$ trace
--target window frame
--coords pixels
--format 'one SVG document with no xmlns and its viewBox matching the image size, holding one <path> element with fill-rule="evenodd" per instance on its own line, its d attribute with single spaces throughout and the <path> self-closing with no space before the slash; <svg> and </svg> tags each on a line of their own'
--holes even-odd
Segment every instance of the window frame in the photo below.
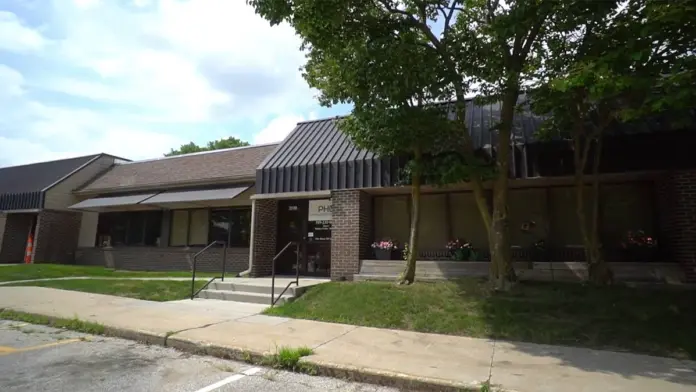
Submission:
<svg viewBox="0 0 696 392">
<path fill-rule="evenodd" d="M 141 211 L 122 211 L 104 212 L 99 214 L 95 239 L 95 246 L 101 248 L 103 247 L 99 241 L 100 237 L 107 236 L 111 237 L 110 247 L 157 247 L 158 243 L 152 244 L 147 244 L 148 223 L 153 221 L 152 217 L 158 214 L 159 220 L 159 232 L 158 236 L 161 244 L 162 232 L 162 223 L 164 219 L 164 211 L 158 210 L 145 210 Z M 124 235 L 123 234 L 124 243 L 115 245 L 113 241 L 113 237 L 111 233 L 111 229 L 109 226 L 109 233 L 99 232 L 99 221 L 108 214 L 114 217 L 117 213 L 122 216 L 125 222 Z M 131 234 L 131 230 L 133 218 L 136 214 L 142 216 L 141 227 L 142 231 L 139 243 L 130 243 L 129 239 Z M 113 219 L 109 223 L 113 223 Z"/>
<path fill-rule="evenodd" d="M 169 210 L 170 219 L 169 236 L 169 246 L 177 248 L 196 247 L 204 247 L 212 242 L 210 226 L 211 226 L 211 219 L 213 211 L 228 211 L 228 217 L 231 221 L 232 213 L 235 210 L 248 211 L 250 216 L 252 212 L 251 206 L 224 206 L 222 207 L 210 207 L 198 208 L 176 209 Z M 197 244 L 191 244 L 191 221 L 192 211 L 196 210 L 206 210 L 208 217 L 208 231 L 207 236 L 208 240 L 208 244 L 203 245 Z M 187 221 L 186 228 L 187 232 L 185 245 L 171 245 L 172 233 L 174 229 L 173 220 L 173 215 L 175 211 L 186 211 Z M 251 236 L 249 236 L 249 243 L 245 245 L 230 245 L 231 231 L 228 230 L 228 235 L 225 241 L 228 248 L 234 248 L 245 249 L 251 247 Z M 249 221 L 249 230 L 251 233 L 251 218 Z"/>
</svg>

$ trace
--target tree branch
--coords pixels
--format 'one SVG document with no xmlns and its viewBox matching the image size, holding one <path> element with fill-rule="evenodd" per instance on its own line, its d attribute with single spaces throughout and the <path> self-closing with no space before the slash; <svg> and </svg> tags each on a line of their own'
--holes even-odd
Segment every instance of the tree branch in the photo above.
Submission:
<svg viewBox="0 0 696 392">
<path fill-rule="evenodd" d="M 548 12 L 545 12 L 542 17 L 540 17 L 530 31 L 529 35 L 528 35 L 521 52 L 519 58 L 526 59 L 529 52 L 533 43 L 535 42 L 538 35 L 548 15 Z"/>
<path fill-rule="evenodd" d="M 429 39 L 435 48 L 440 50 L 441 46 L 441 42 L 434 34 L 430 29 L 426 22 L 422 22 L 417 19 L 409 12 L 392 7 L 388 0 L 375 0 L 380 4 L 386 8 L 390 13 L 405 16 L 405 19 L 411 23 L 415 27 L 421 30 Z"/>
<path fill-rule="evenodd" d="M 449 32 L 451 20 L 457 7 L 456 8 L 457 2 L 459 0 L 453 0 L 449 7 L 449 11 L 445 17 L 443 33 L 443 37 L 447 37 L 448 32 Z"/>
</svg>

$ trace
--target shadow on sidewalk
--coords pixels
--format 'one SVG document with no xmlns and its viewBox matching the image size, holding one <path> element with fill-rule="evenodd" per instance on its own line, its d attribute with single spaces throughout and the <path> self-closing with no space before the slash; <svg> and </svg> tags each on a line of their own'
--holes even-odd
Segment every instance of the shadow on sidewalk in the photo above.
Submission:
<svg viewBox="0 0 696 392">
<path fill-rule="evenodd" d="M 497 343 L 494 365 L 503 368 L 510 363 L 528 363 L 533 365 L 554 364 L 568 366 L 590 372 L 621 375 L 626 378 L 638 376 L 665 380 L 684 385 L 696 385 L 696 321 L 696 291 L 668 289 L 637 289 L 620 286 L 605 288 L 572 283 L 520 282 L 511 291 L 503 293 L 492 292 L 485 280 L 478 280 L 479 299 L 472 300 L 472 280 L 464 279 L 458 282 L 462 299 L 471 302 L 485 324 L 488 336 L 503 341 Z M 632 355 L 627 352 L 647 354 L 643 355 Z"/>
</svg>

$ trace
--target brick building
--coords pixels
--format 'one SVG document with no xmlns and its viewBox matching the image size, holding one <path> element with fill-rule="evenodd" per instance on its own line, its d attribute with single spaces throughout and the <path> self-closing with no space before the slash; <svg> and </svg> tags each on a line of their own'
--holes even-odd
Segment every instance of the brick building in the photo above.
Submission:
<svg viewBox="0 0 696 392">
<path fill-rule="evenodd" d="M 0 263 L 23 263 L 29 234 L 33 235 L 33 251 L 30 258 L 32 262 L 70 263 L 74 261 L 78 235 L 80 229 L 81 213 L 69 209 L 77 200 L 72 192 L 87 181 L 100 174 L 121 159 L 107 154 L 100 154 L 68 159 L 25 165 L 0 168 Z"/>
<path fill-rule="evenodd" d="M 194 255 L 213 242 L 217 243 L 200 256 L 199 269 L 219 272 L 224 264 L 228 272 L 263 276 L 270 275 L 274 257 L 278 273 L 329 276 L 334 280 L 352 279 L 366 267 L 398 265 L 375 257 L 370 243 L 387 238 L 403 244 L 407 242 L 410 223 L 410 188 L 399 184 L 406 157 L 383 157 L 359 149 L 338 129 L 335 118 L 300 122 L 282 143 L 238 148 L 134 162 L 128 162 L 103 154 L 45 167 L 65 167 L 61 173 L 30 186 L 23 182 L 39 169 L 27 169 L 3 182 L 2 173 L 14 168 L 0 169 L 0 261 L 20 261 L 30 226 L 36 237 L 34 260 L 44 262 L 66 262 L 138 270 L 191 270 Z M 600 166 L 599 234 L 606 259 L 653 276 L 658 268 L 681 271 L 681 278 L 696 278 L 696 166 L 689 150 L 696 142 L 694 130 L 673 130 L 654 122 L 616 131 L 605 137 Z M 524 112 L 516 114 L 511 144 L 513 153 L 510 174 L 509 220 L 514 260 L 529 265 L 584 265 L 584 252 L 575 210 L 573 151 L 565 140 L 539 141 L 534 137 L 543 119 Z M 446 244 L 453 238 L 463 238 L 475 247 L 477 259 L 456 268 L 486 270 L 488 239 L 469 185 L 463 182 L 445 187 L 423 186 L 418 257 L 427 261 L 450 259 Z M 467 111 L 468 129 L 481 156 L 494 155 L 498 135 L 489 129 L 500 116 L 498 104 L 478 106 L 470 102 Z M 658 241 L 659 246 L 645 255 L 628 255 L 622 246 L 629 231 L 641 230 Z M 533 244 L 543 240 L 547 248 L 541 261 Z"/>
<path fill-rule="evenodd" d="M 268 154 L 276 148 L 276 144 L 235 148 L 117 164 L 76 190 L 74 194 L 80 201 L 70 206 L 71 210 L 83 212 L 76 260 L 78 264 L 107 266 L 111 268 L 133 270 L 191 270 L 194 255 L 216 241 L 198 260 L 198 270 L 221 272 L 224 258 L 226 271 L 235 274 L 249 269 L 252 211 L 250 198 L 254 193 L 255 169 Z"/>
<path fill-rule="evenodd" d="M 301 243 L 300 269 L 303 273 L 327 275 L 334 279 L 353 279 L 365 264 L 371 267 L 391 264 L 377 261 L 370 246 L 373 241 L 391 239 L 403 244 L 408 241 L 410 222 L 410 187 L 399 185 L 400 171 L 408 160 L 397 157 L 380 157 L 357 148 L 336 127 L 336 118 L 302 122 L 257 169 L 255 202 L 256 219 L 261 220 L 277 211 L 269 225 L 277 225 L 277 231 L 256 225 L 252 271 L 258 275 L 268 274 L 274 256 L 291 240 Z M 688 147 L 696 144 L 696 134 L 691 130 L 670 129 L 656 122 L 626 129 L 613 130 L 605 139 L 600 163 L 599 232 L 605 258 L 633 279 L 675 272 L 679 279 L 696 279 L 696 164 Z M 534 244 L 543 239 L 545 246 L 544 259 L 565 267 L 584 266 L 584 252 L 576 212 L 576 197 L 573 182 L 573 153 L 570 143 L 561 139 L 549 141 L 536 141 L 535 134 L 543 120 L 527 112 L 516 114 L 511 142 L 513 154 L 510 175 L 509 219 L 514 261 L 539 267 Z M 423 260 L 447 260 L 451 258 L 445 246 L 450 239 L 463 238 L 475 247 L 482 275 L 487 273 L 488 239 L 469 184 L 461 183 L 445 187 L 423 186 L 418 257 Z M 500 112 L 497 104 L 479 106 L 470 102 L 467 110 L 468 128 L 476 147 L 482 155 L 494 156 L 497 134 L 488 128 L 497 122 Z M 623 248 L 628 233 L 636 230 L 658 239 L 658 247 L 637 256 Z M 296 257 L 291 251 L 276 262 L 281 271 L 292 270 Z M 326 220 L 316 216 L 317 210 L 329 206 L 332 211 Z"/>
</svg>

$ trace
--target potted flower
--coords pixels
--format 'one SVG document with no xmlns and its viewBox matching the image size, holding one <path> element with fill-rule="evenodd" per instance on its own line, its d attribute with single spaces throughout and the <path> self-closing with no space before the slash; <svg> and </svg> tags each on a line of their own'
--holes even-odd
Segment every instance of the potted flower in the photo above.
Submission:
<svg viewBox="0 0 696 392">
<path fill-rule="evenodd" d="M 655 238 L 646 234 L 643 230 L 638 230 L 636 231 L 628 231 L 624 239 L 621 243 L 622 248 L 625 256 L 625 260 L 631 262 L 649 262 L 654 260 L 657 252 L 657 242 Z"/>
<path fill-rule="evenodd" d="M 446 246 L 451 256 L 454 260 L 459 261 L 469 260 L 470 256 L 472 252 L 472 248 L 471 244 L 461 239 L 455 239 L 448 242 Z"/>
<path fill-rule="evenodd" d="M 384 240 L 373 242 L 371 246 L 373 248 L 376 259 L 381 260 L 391 260 L 394 252 L 399 248 L 396 242 L 389 239 L 386 240 Z"/>
</svg>

